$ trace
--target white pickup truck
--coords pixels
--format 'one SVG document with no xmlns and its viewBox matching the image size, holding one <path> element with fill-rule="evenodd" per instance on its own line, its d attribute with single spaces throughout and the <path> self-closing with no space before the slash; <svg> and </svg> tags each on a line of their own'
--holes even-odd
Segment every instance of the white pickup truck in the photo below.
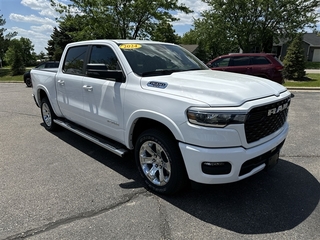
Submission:
<svg viewBox="0 0 320 240">
<path fill-rule="evenodd" d="M 132 40 L 94 40 L 74 43 L 67 45 L 62 56 L 58 69 L 42 70 L 35 69 L 30 72 L 33 85 L 33 96 L 38 107 L 40 107 L 44 125 L 47 130 L 55 130 L 58 125 L 78 134 L 120 156 L 133 151 L 137 167 L 147 187 L 159 193 L 170 194 L 179 191 L 191 180 L 199 183 L 212 184 L 230 183 L 244 179 L 264 169 L 274 166 L 278 161 L 279 153 L 288 133 L 287 117 L 291 94 L 284 86 L 268 80 L 246 75 L 211 70 L 188 51 L 177 45 L 159 42 Z"/>
</svg>

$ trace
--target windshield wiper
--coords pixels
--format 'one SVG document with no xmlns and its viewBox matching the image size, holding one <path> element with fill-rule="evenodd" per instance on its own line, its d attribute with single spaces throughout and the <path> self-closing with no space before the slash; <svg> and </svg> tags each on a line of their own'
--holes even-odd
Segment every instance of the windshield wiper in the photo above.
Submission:
<svg viewBox="0 0 320 240">
<path fill-rule="evenodd" d="M 201 70 L 205 70 L 201 68 L 194 68 L 192 69 L 187 69 L 183 71 L 192 71 Z"/>
</svg>

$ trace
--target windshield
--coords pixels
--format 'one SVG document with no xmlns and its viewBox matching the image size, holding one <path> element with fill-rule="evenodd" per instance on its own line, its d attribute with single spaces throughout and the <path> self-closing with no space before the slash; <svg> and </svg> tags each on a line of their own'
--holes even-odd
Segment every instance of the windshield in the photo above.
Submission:
<svg viewBox="0 0 320 240">
<path fill-rule="evenodd" d="M 156 43 L 140 43 L 138 44 L 119 44 L 120 49 L 121 49 L 128 61 L 134 73 L 140 76 L 147 76 L 166 75 L 171 74 L 174 72 L 196 70 L 201 70 L 208 69 L 206 65 L 185 49 L 181 47 L 176 45 Z"/>
</svg>

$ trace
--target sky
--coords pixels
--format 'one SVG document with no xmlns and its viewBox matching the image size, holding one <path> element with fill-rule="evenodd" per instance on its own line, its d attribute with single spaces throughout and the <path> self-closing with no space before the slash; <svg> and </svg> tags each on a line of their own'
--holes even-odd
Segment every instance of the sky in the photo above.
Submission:
<svg viewBox="0 0 320 240">
<path fill-rule="evenodd" d="M 0 0 L 0 13 L 6 21 L 6 23 L 3 27 L 7 29 L 6 33 L 15 31 L 18 32 L 17 38 L 22 37 L 30 39 L 34 46 L 34 50 L 38 54 L 42 51 L 46 53 L 45 47 L 47 47 L 48 40 L 52 37 L 49 36 L 53 33 L 53 28 L 58 26 L 55 20 L 59 15 L 50 4 L 50 0 Z M 208 5 L 200 0 L 179 0 L 180 3 L 184 3 L 189 8 L 194 11 L 193 13 L 188 15 L 178 12 L 173 15 L 181 20 L 180 21 L 172 23 L 175 32 L 181 36 L 192 28 L 193 20 L 195 18 L 200 18 L 200 12 L 208 9 Z M 70 3 L 68 0 L 55 0 L 64 4 Z M 320 29 L 320 18 L 317 24 L 319 31 Z M 320 7 L 316 10 L 320 13 Z"/>
<path fill-rule="evenodd" d="M 52 38 L 50 36 L 53 32 L 53 28 L 58 26 L 55 20 L 59 15 L 50 4 L 50 0 L 0 0 L 0 13 L 6 21 L 6 23 L 3 27 L 7 29 L 6 33 L 15 31 L 18 32 L 17 38 L 23 37 L 30 39 L 34 47 L 35 52 L 38 54 L 42 51 L 46 53 L 45 47 L 47 47 L 48 40 Z M 180 3 L 184 3 L 188 7 L 194 11 L 194 13 L 188 15 L 177 12 L 178 13 L 173 14 L 181 20 L 172 24 L 176 32 L 176 34 L 182 35 L 187 32 L 192 28 L 193 18 L 200 18 L 200 12 L 208 9 L 208 6 L 200 0 L 179 0 Z M 70 3 L 68 0 L 56 0 L 64 4 Z"/>
</svg>

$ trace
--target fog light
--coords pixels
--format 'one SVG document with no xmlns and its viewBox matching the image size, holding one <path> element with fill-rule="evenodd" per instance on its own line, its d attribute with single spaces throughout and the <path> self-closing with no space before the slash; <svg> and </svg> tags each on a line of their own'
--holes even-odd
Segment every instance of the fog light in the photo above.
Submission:
<svg viewBox="0 0 320 240">
<path fill-rule="evenodd" d="M 218 175 L 229 174 L 231 171 L 231 164 L 228 162 L 203 162 L 202 165 L 202 169 L 203 173 L 213 175 Z"/>
</svg>

